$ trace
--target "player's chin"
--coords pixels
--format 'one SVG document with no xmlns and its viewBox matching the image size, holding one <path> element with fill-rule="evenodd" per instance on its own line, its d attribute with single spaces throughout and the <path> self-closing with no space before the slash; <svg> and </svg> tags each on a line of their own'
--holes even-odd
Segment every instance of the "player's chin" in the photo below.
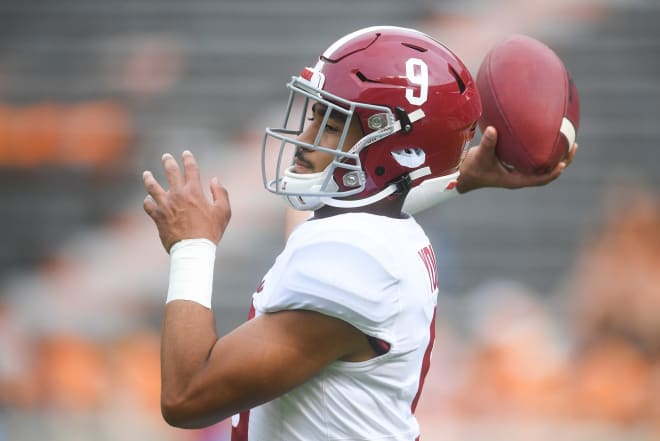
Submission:
<svg viewBox="0 0 660 441">
<path fill-rule="evenodd" d="M 310 174 L 315 172 L 314 169 L 309 167 L 309 166 L 302 164 L 295 164 L 292 170 L 293 173 L 300 174 Z"/>
</svg>

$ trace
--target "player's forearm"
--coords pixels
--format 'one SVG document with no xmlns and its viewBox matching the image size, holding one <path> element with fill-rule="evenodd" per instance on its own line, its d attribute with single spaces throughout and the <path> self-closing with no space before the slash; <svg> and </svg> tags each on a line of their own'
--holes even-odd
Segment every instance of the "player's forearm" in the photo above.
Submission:
<svg viewBox="0 0 660 441">
<path fill-rule="evenodd" d="M 167 304 L 163 323 L 161 347 L 161 405 L 163 416 L 169 424 L 180 427 L 199 427 L 207 425 L 199 415 L 200 411 L 196 399 L 200 385 L 200 378 L 208 360 L 210 352 L 217 340 L 214 317 L 212 311 L 197 303 L 183 300 L 178 300 Z"/>
</svg>

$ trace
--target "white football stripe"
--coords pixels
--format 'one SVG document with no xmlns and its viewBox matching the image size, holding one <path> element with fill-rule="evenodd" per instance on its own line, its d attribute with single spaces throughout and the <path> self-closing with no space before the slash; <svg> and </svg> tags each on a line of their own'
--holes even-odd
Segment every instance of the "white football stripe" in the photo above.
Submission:
<svg viewBox="0 0 660 441">
<path fill-rule="evenodd" d="M 569 152 L 575 142 L 576 136 L 576 131 L 574 126 L 572 122 L 568 118 L 564 117 L 561 124 L 560 131 L 566 138 L 568 142 L 568 147 Z"/>
</svg>

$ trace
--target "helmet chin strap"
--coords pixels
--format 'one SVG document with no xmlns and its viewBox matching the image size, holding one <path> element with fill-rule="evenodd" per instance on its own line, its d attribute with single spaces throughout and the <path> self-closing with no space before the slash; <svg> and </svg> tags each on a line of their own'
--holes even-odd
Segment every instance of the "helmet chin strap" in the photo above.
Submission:
<svg viewBox="0 0 660 441">
<path fill-rule="evenodd" d="M 320 200 L 323 204 L 339 208 L 349 208 L 360 207 L 372 204 L 381 200 L 393 194 L 398 190 L 398 186 L 394 183 L 389 185 L 379 192 L 366 198 L 353 200 L 338 199 L 327 197 L 321 197 Z"/>
<path fill-rule="evenodd" d="M 286 203 L 294 209 L 300 211 L 312 211 L 322 207 L 324 204 L 318 196 L 309 196 L 287 195 L 282 195 L 282 196 Z"/>
<path fill-rule="evenodd" d="M 412 181 L 428 175 L 432 172 L 429 167 L 423 167 L 423 168 L 412 171 L 401 180 L 390 184 L 382 190 L 366 198 L 352 200 L 329 198 L 331 197 L 321 197 L 320 200 L 323 204 L 339 208 L 351 208 L 367 206 L 382 200 L 401 190 L 401 182 L 407 182 L 408 187 Z"/>
</svg>

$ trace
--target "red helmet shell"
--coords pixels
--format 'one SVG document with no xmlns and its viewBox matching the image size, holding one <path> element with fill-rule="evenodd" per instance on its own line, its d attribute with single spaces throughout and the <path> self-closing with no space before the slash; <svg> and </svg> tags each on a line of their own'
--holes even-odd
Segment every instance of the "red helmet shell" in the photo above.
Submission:
<svg viewBox="0 0 660 441">
<path fill-rule="evenodd" d="M 466 144 L 474 134 L 475 123 L 481 115 L 482 107 L 476 85 L 468 69 L 454 53 L 434 39 L 416 30 L 383 26 L 363 29 L 350 34 L 331 45 L 321 56 L 315 68 L 325 75 L 323 90 L 347 100 L 360 103 L 384 106 L 392 110 L 398 119 L 396 108 L 402 109 L 408 114 L 421 108 L 425 116 L 412 124 L 412 130 L 407 133 L 401 130 L 364 148 L 360 153 L 360 160 L 367 179 L 366 188 L 358 197 L 364 197 L 374 193 L 411 170 L 399 164 L 390 152 L 410 148 L 421 148 L 425 154 L 425 163 L 419 167 L 430 167 L 431 173 L 413 182 L 414 186 L 427 179 L 446 175 L 457 170 Z M 375 111 L 358 107 L 356 112 L 365 135 L 373 132 L 366 121 Z M 338 170 L 335 177 L 340 186 L 342 171 Z"/>
</svg>

